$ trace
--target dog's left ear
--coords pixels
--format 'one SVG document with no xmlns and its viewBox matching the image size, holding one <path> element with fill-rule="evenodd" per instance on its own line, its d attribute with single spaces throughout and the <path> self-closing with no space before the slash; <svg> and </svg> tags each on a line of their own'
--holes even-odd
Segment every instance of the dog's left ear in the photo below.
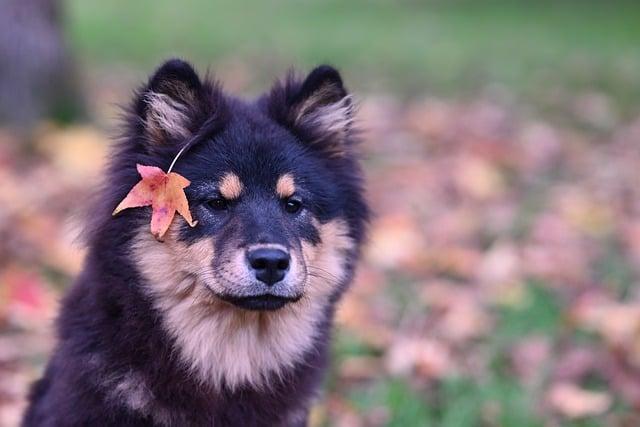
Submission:
<svg viewBox="0 0 640 427">
<path fill-rule="evenodd" d="M 188 140 L 207 120 L 213 125 L 223 122 L 225 109 L 223 96 L 220 88 L 216 83 L 206 79 L 203 82 L 190 64 L 180 59 L 172 59 L 161 65 L 150 78 L 147 84 L 139 92 L 136 103 L 136 111 L 148 148 L 165 147 Z"/>
<path fill-rule="evenodd" d="M 303 82 L 298 81 L 290 75 L 284 82 L 275 85 L 268 97 L 267 106 L 269 113 L 276 121 L 289 128 L 304 142 L 327 153 L 331 156 L 343 156 L 350 141 L 354 111 L 352 98 L 344 87 L 341 76 L 337 70 L 326 64 L 313 69 Z"/>
<path fill-rule="evenodd" d="M 192 134 L 193 110 L 197 103 L 197 99 L 202 88 L 202 83 L 191 65 L 184 61 L 178 59 L 174 59 L 166 62 L 159 67 L 151 77 L 139 97 L 138 104 L 139 114 L 142 120 L 145 134 L 150 145 L 163 145 L 170 141 L 183 140 Z"/>
</svg>

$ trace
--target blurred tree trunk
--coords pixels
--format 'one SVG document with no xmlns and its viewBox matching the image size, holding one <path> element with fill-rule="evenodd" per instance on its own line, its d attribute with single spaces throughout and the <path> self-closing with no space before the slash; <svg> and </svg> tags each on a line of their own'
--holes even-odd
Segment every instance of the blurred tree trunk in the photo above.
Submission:
<svg viewBox="0 0 640 427">
<path fill-rule="evenodd" d="M 77 116 L 80 110 L 79 91 L 75 81 L 71 61 L 64 38 L 62 27 L 62 8 L 59 0 L 0 0 L 0 122 L 26 130 L 38 120 L 46 117 L 61 121 L 69 121 Z"/>
</svg>

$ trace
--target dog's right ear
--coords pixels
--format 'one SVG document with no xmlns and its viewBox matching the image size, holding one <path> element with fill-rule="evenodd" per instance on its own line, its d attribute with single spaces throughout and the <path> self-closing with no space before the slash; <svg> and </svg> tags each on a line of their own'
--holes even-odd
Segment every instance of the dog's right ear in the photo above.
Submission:
<svg viewBox="0 0 640 427">
<path fill-rule="evenodd" d="M 354 106 L 351 98 L 344 86 L 339 72 L 334 67 L 323 65 L 313 69 L 304 80 L 297 79 L 291 72 L 284 81 L 277 82 L 266 97 L 266 107 L 268 114 L 278 122 L 292 131 L 306 144 L 332 157 L 341 157 L 347 152 L 354 133 L 353 126 Z"/>
<path fill-rule="evenodd" d="M 143 132 L 148 142 L 154 145 L 164 145 L 183 142 L 189 138 L 196 130 L 203 117 L 209 112 L 201 110 L 215 107 L 210 103 L 206 103 L 207 94 L 211 95 L 211 87 L 205 87 L 191 65 L 183 60 L 173 59 L 166 62 L 157 69 L 139 95 L 136 107 L 138 115 L 144 128 Z"/>
</svg>

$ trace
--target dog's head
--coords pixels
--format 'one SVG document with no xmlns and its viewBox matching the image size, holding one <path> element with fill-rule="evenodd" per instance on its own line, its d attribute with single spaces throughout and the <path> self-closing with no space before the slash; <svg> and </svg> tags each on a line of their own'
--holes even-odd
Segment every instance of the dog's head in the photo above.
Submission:
<svg viewBox="0 0 640 427">
<path fill-rule="evenodd" d="M 305 298 L 336 298 L 350 277 L 367 217 L 367 209 L 362 197 L 361 174 L 354 152 L 353 104 L 338 72 L 329 66 L 317 67 L 304 80 L 289 76 L 255 101 L 247 102 L 226 95 L 218 85 L 200 78 L 189 64 L 173 59 L 160 67 L 136 97 L 130 134 L 114 164 L 116 168 L 130 168 L 128 179 L 134 179 L 135 163 L 159 166 L 165 170 L 182 147 L 188 145 L 173 169 L 192 182 L 185 190 L 196 226 L 192 228 L 177 216 L 164 242 L 153 242 L 146 228 L 141 227 L 137 253 L 150 270 L 162 271 L 162 264 L 170 263 L 170 272 L 162 272 L 198 287 L 216 300 L 247 310 L 276 310 Z M 149 209 L 123 211 L 121 221 L 134 219 L 148 226 Z M 128 190 L 123 182 L 121 192 Z M 162 255 L 152 259 L 154 252 Z"/>
</svg>

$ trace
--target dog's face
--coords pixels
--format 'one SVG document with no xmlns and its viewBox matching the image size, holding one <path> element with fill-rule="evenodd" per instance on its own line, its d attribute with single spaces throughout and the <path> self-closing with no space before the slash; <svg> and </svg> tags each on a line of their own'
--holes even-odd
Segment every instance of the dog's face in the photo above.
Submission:
<svg viewBox="0 0 640 427">
<path fill-rule="evenodd" d="M 137 161 L 166 168 L 181 147 L 190 145 L 177 162 L 174 170 L 192 182 L 185 190 L 192 214 L 198 225 L 192 228 L 177 216 L 163 246 L 180 263 L 173 267 L 195 279 L 195 283 L 214 298 L 247 310 L 277 310 L 289 304 L 299 304 L 302 298 L 316 298 L 315 293 L 330 298 L 337 295 L 348 278 L 356 256 L 367 214 L 362 198 L 359 168 L 352 152 L 352 104 L 338 73 L 330 67 L 318 67 L 303 82 L 291 78 L 275 85 L 269 93 L 251 103 L 225 96 L 217 86 L 201 81 L 189 65 L 181 61 L 170 61 L 159 69 L 139 95 L 136 107 L 140 154 Z"/>
<path fill-rule="evenodd" d="M 266 120 L 241 114 L 231 118 L 224 130 L 214 137 L 195 147 L 185 156 L 181 170 L 193 183 L 186 189 L 192 212 L 198 223 L 194 229 L 184 225 L 181 229 L 179 238 L 188 243 L 208 244 L 214 250 L 200 253 L 206 258 L 198 260 L 200 281 L 218 297 L 242 308 L 264 310 L 277 309 L 301 298 L 310 275 L 325 275 L 329 280 L 335 272 L 321 270 L 313 263 L 312 254 L 314 247 L 322 244 L 320 233 L 323 222 L 336 221 L 340 214 L 337 189 L 333 188 L 334 177 L 321 160 L 304 150 L 290 133 Z"/>
</svg>

